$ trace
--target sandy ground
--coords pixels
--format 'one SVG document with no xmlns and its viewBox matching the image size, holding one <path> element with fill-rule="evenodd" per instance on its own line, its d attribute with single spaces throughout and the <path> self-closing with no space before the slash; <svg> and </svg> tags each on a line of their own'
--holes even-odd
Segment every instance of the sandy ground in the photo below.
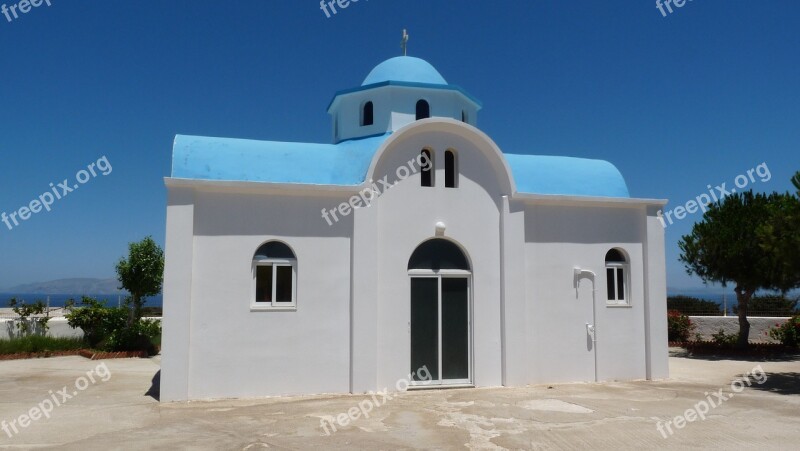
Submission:
<svg viewBox="0 0 800 451">
<path fill-rule="evenodd" d="M 0 362 L 0 420 L 15 421 L 16 433 L 7 425 L 11 436 L 0 429 L 0 449 L 56 448 L 73 450 L 146 449 L 214 449 L 237 450 L 270 449 L 631 449 L 800 449 L 800 360 L 761 361 L 670 358 L 671 379 L 663 381 L 614 382 L 595 384 L 563 384 L 510 388 L 431 390 L 400 393 L 390 399 L 375 398 L 381 405 L 344 426 L 328 423 L 328 436 L 320 421 L 343 414 L 372 398 L 363 394 L 159 404 L 156 399 L 160 358 L 108 360 L 102 363 L 78 357 L 57 358 Z M 718 405 L 679 429 L 674 419 L 708 398 Z M 22 428 L 19 417 L 46 400 L 57 400 L 61 405 Z M 735 394 L 730 383 L 760 365 L 765 373 L 750 377 L 750 386 Z M 672 419 L 671 434 L 658 432 L 656 422 Z M 713 393 L 721 393 L 728 400 L 720 401 Z"/>
</svg>

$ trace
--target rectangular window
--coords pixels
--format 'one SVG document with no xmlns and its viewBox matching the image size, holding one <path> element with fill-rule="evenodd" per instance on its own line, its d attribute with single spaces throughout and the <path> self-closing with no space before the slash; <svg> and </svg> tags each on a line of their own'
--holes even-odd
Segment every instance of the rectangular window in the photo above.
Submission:
<svg viewBox="0 0 800 451">
<path fill-rule="evenodd" d="M 294 264 L 289 262 L 257 262 L 255 268 L 255 301 L 252 305 L 253 308 L 259 309 L 282 308 L 292 308 L 296 306 L 296 273 Z"/>
<path fill-rule="evenodd" d="M 627 279 L 626 277 L 627 267 L 622 265 L 615 265 L 613 264 L 606 267 L 607 289 L 607 294 L 608 304 L 625 305 L 629 304 L 626 291 L 627 289 Z"/>
</svg>

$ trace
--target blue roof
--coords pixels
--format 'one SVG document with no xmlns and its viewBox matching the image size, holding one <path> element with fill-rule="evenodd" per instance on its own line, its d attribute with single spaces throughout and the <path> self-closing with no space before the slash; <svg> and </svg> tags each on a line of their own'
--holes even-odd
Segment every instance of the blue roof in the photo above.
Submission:
<svg viewBox="0 0 800 451">
<path fill-rule="evenodd" d="M 630 198 L 628 189 L 623 176 L 615 166 L 608 161 L 557 156 L 524 155 L 520 154 L 504 154 L 516 183 L 517 192 L 523 193 L 580 196 L 615 197 Z"/>
<path fill-rule="evenodd" d="M 227 181 L 239 181 L 347 186 L 361 184 L 364 180 L 373 156 L 380 145 L 390 134 L 385 134 L 366 138 L 343 141 L 337 144 L 317 144 L 250 140 L 176 135 L 173 151 L 172 177 L 176 178 Z"/>
<path fill-rule="evenodd" d="M 324 185 L 354 186 L 363 183 L 372 160 L 377 150 L 390 134 L 343 141 L 337 144 L 321 144 L 263 141 L 178 135 L 175 139 L 173 152 L 172 177 L 186 179 Z M 629 197 L 627 186 L 621 174 L 614 165 L 605 161 L 567 157 L 512 154 L 505 154 L 519 193 L 609 197 Z"/>
<path fill-rule="evenodd" d="M 362 86 L 366 86 L 387 81 L 419 83 L 441 85 L 447 85 L 446 80 L 442 76 L 431 64 L 424 60 L 419 58 L 406 56 L 402 56 L 392 58 L 381 63 L 371 71 L 362 84 Z"/>
</svg>

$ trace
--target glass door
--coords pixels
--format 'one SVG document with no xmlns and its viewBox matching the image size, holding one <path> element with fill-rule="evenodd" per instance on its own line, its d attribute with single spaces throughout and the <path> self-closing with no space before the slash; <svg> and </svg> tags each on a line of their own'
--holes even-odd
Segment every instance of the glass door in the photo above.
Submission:
<svg viewBox="0 0 800 451">
<path fill-rule="evenodd" d="M 457 275 L 431 275 L 411 277 L 411 319 L 410 324 L 411 346 L 411 371 L 418 385 L 471 384 L 470 308 L 469 295 L 469 276 Z M 420 379 L 419 374 L 422 367 L 428 370 L 424 375 L 430 374 L 431 381 Z"/>
</svg>

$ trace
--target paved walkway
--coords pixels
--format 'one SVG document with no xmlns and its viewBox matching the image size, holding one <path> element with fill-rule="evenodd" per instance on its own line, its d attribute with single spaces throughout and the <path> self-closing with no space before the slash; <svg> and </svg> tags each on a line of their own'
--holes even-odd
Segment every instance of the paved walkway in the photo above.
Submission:
<svg viewBox="0 0 800 451">
<path fill-rule="evenodd" d="M 346 426 L 328 422 L 328 436 L 321 426 L 321 419 L 338 417 L 349 422 L 346 412 L 355 413 L 363 401 L 366 411 L 368 396 L 333 395 L 271 399 L 160 404 L 153 398 L 152 381 L 159 368 L 159 358 L 91 361 L 78 357 L 0 362 L 0 420 L 15 421 L 16 432 L 8 425 L 11 437 L 0 429 L 0 449 L 58 448 L 71 450 L 192 449 L 252 450 L 257 449 L 602 449 L 738 449 L 779 450 L 800 449 L 800 360 L 767 362 L 670 358 L 672 380 L 655 382 L 617 382 L 597 384 L 563 384 L 514 388 L 433 390 L 402 393 L 389 400 L 376 398 L 380 405 Z M 678 428 L 674 417 L 685 415 L 686 409 L 694 409 L 694 420 Z M 730 384 L 760 364 L 765 373 L 756 372 L 745 382 Z M 703 400 L 717 403 L 699 418 Z M 656 422 L 671 420 L 670 433 L 662 422 L 663 435 L 657 429 Z M 26 421 L 18 418 L 25 413 L 39 418 Z"/>
</svg>

